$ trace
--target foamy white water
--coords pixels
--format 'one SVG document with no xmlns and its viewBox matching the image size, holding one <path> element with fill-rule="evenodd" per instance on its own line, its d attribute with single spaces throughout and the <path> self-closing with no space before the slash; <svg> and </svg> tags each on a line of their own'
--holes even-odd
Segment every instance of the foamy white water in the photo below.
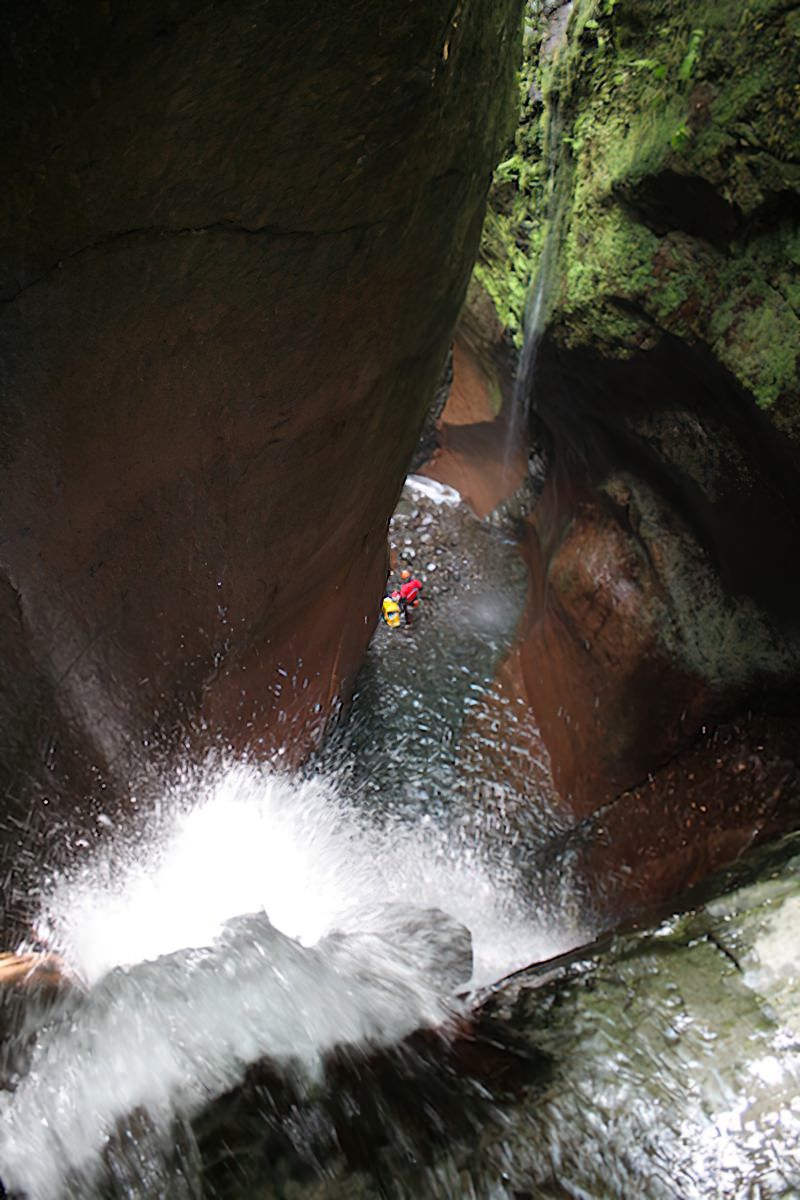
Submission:
<svg viewBox="0 0 800 1200">
<path fill-rule="evenodd" d="M 0 1098 L 0 1175 L 7 1186 L 42 1200 L 65 1194 L 70 1173 L 89 1179 L 104 1146 L 119 1122 L 141 1105 L 160 1124 L 176 1114 L 190 1115 L 240 1080 L 248 1064 L 261 1058 L 301 1063 L 312 1082 L 322 1054 L 339 1043 L 388 1045 L 419 1027 L 441 1025 L 458 1006 L 452 992 L 469 970 L 451 969 L 459 922 L 473 934 L 474 985 L 563 948 L 520 915 L 510 888 L 493 879 L 475 847 L 449 843 L 425 821 L 417 830 L 370 828 L 324 780 L 297 781 L 238 764 L 173 798 L 177 811 L 144 844 L 118 845 L 58 884 L 44 906 L 42 924 L 87 991 L 39 1033 L 29 1066 L 15 1093 Z"/>
<path fill-rule="evenodd" d="M 437 504 L 458 505 L 462 499 L 461 494 L 454 488 L 429 477 L 417 475 L 407 475 L 404 487 L 413 494 L 421 495 Z"/>
<path fill-rule="evenodd" d="M 150 960 L 183 948 L 209 946 L 232 916 L 265 911 L 274 927 L 308 947 L 332 931 L 362 927 L 364 912 L 390 901 L 418 906 L 438 906 L 466 925 L 472 933 L 475 962 L 473 986 L 488 982 L 506 972 L 564 947 L 557 934 L 544 931 L 517 902 L 512 884 L 481 859 L 479 848 L 444 834 L 425 818 L 413 829 L 406 826 L 374 827 L 342 800 L 333 782 L 324 778 L 294 779 L 238 763 L 172 797 L 176 812 L 163 821 L 146 844 L 114 845 L 103 859 L 93 859 L 57 885 L 43 907 L 43 927 L 50 929 L 48 939 L 90 986 L 114 967 Z"/>
</svg>

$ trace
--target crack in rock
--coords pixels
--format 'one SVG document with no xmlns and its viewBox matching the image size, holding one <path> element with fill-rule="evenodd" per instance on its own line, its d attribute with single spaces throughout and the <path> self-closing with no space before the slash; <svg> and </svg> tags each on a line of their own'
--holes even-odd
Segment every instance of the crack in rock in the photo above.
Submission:
<svg viewBox="0 0 800 1200">
<path fill-rule="evenodd" d="M 308 230 L 294 230 L 271 224 L 253 227 L 226 220 L 220 220 L 203 226 L 175 228 L 167 226 L 156 226 L 137 228 L 111 233 L 96 241 L 80 247 L 63 256 L 43 272 L 20 287 L 14 293 L 0 297 L 0 304 L 12 304 L 26 291 L 47 279 L 68 261 L 116 242 L 128 240 L 164 240 L 220 233 L 251 237 L 268 237 L 276 240 L 289 239 L 311 239 L 332 238 L 365 231 L 380 225 L 382 221 L 364 222 L 336 229 Z"/>
</svg>

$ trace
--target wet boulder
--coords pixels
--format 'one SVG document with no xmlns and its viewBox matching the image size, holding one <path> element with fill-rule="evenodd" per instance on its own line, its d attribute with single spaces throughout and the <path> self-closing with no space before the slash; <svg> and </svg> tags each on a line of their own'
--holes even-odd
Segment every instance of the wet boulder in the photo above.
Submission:
<svg viewBox="0 0 800 1200">
<path fill-rule="evenodd" d="M 399 959 L 407 963 L 409 970 L 423 975 L 445 994 L 469 983 L 473 967 L 472 939 L 469 928 L 439 908 L 420 908 L 400 903 L 387 903 L 366 913 L 348 918 L 347 932 L 335 932 L 321 941 L 318 948 L 325 957 L 336 963 L 341 956 L 350 960 L 355 952 L 363 961 L 369 961 L 371 943 L 378 970 L 381 959 L 388 954 L 394 963 Z"/>
</svg>

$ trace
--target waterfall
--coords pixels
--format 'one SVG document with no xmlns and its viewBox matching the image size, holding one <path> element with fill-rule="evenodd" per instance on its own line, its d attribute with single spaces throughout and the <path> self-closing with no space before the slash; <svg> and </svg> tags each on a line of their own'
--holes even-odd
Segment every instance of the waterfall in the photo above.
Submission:
<svg viewBox="0 0 800 1200">
<path fill-rule="evenodd" d="M 564 193 L 559 186 L 559 171 L 563 118 L 558 96 L 554 95 L 547 109 L 543 152 L 547 167 L 544 221 L 545 230 L 541 250 L 526 301 L 522 352 L 519 356 L 513 389 L 510 419 L 508 423 L 504 461 L 504 473 L 509 476 L 514 456 L 521 444 L 527 449 L 529 415 L 539 349 L 543 335 L 557 254 Z M 552 25 L 546 47 L 548 55 L 555 55 L 564 39 L 572 8 L 572 0 L 568 0 L 548 15 Z M 542 5 L 536 5 L 536 15 L 541 19 L 543 12 Z"/>
</svg>

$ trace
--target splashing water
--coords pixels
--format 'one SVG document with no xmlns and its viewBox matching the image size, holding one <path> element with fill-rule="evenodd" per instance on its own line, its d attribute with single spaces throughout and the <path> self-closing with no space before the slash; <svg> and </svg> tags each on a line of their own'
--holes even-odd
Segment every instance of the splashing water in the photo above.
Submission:
<svg viewBox="0 0 800 1200">
<path fill-rule="evenodd" d="M 467 983 L 469 968 L 454 950 L 466 925 L 473 939 L 473 987 L 563 947 L 518 911 L 510 883 L 500 883 L 481 862 L 480 848 L 449 840 L 424 819 L 417 828 L 374 827 L 341 799 L 330 779 L 295 780 L 236 764 L 174 797 L 177 815 L 164 819 L 145 845 L 111 847 L 105 857 L 58 881 L 44 907 L 42 922 L 54 947 L 84 986 L 40 1029 L 17 1090 L 1 1100 L 0 1177 L 33 1198 L 65 1195 L 76 1179 L 90 1178 L 102 1149 L 126 1115 L 141 1108 L 163 1126 L 176 1115 L 190 1115 L 241 1080 L 247 1065 L 262 1058 L 290 1062 L 313 1082 L 324 1054 L 337 1044 L 388 1046 L 420 1027 L 441 1026 L 459 1009 L 453 988 Z"/>
<path fill-rule="evenodd" d="M 48 939 L 90 986 L 115 967 L 153 959 L 182 948 L 209 946 L 232 916 L 265 911 L 273 927 L 308 947 L 330 932 L 362 927 L 365 912 L 387 902 L 440 907 L 471 929 L 475 964 L 472 985 L 477 986 L 562 946 L 559 938 L 539 928 L 515 897 L 512 879 L 498 877 L 496 864 L 483 863 L 480 846 L 441 829 L 424 816 L 415 827 L 392 823 L 379 828 L 343 800 L 330 777 L 291 778 L 237 763 L 174 796 L 177 814 L 164 820 L 144 846 L 111 845 L 105 858 L 85 864 L 78 874 L 62 878 L 44 905 L 43 924 L 52 931 Z"/>
</svg>

